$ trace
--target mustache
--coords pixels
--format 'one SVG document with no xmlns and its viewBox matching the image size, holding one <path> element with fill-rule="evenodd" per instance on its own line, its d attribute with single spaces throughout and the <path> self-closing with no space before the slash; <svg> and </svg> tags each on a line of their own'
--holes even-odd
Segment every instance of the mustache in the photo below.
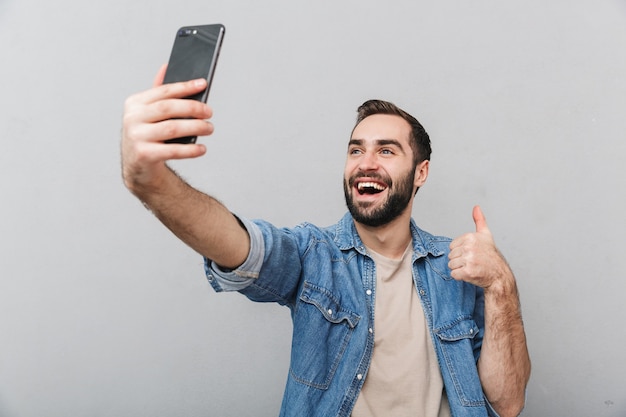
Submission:
<svg viewBox="0 0 626 417">
<path fill-rule="evenodd" d="M 389 187 L 391 187 L 393 183 L 390 177 L 384 176 L 378 173 L 368 173 L 370 174 L 362 173 L 357 173 L 353 175 L 348 179 L 348 186 L 353 187 L 355 182 L 360 179 L 363 178 L 379 181 L 385 184 Z"/>
</svg>

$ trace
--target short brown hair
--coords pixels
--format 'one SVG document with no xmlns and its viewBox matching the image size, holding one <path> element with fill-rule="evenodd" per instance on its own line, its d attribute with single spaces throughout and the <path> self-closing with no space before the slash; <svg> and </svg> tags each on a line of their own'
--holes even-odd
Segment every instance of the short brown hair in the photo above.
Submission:
<svg viewBox="0 0 626 417">
<path fill-rule="evenodd" d="M 377 114 L 397 115 L 407 121 L 411 127 L 412 133 L 412 141 L 409 142 L 414 155 L 413 161 L 416 167 L 421 161 L 429 160 L 432 152 L 429 135 L 419 121 L 414 117 L 394 104 L 383 100 L 369 100 L 360 105 L 357 111 L 358 115 L 356 124 L 358 125 L 362 120 L 369 116 Z"/>
</svg>

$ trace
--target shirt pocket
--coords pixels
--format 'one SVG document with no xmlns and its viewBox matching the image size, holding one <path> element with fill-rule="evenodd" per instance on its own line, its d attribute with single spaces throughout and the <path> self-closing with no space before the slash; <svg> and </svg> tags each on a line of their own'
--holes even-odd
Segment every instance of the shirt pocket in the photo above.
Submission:
<svg viewBox="0 0 626 417">
<path fill-rule="evenodd" d="M 293 316 L 294 328 L 291 357 L 290 374 L 296 381 L 318 389 L 327 389 L 341 360 L 355 328 L 360 320 L 360 316 L 343 307 L 337 298 L 327 289 L 305 282 L 302 290 Z"/>
<path fill-rule="evenodd" d="M 478 336 L 479 329 L 474 320 L 470 318 L 463 318 L 434 330 L 439 342 L 442 353 L 442 358 L 457 395 L 462 405 L 470 407 L 485 406 L 484 398 L 474 356 L 474 339 Z M 448 392 L 448 397 L 452 397 L 452 393 Z M 452 388 L 446 385 L 448 391 Z"/>
</svg>

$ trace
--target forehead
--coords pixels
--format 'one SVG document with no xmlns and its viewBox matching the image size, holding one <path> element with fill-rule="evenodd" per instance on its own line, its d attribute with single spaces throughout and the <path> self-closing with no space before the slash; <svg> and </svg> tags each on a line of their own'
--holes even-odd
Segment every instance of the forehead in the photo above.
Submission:
<svg viewBox="0 0 626 417">
<path fill-rule="evenodd" d="M 408 145 L 411 134 L 411 127 L 408 122 L 401 117 L 396 115 L 376 114 L 367 117 L 357 124 L 352 133 L 351 139 L 369 140 L 392 139 L 400 141 L 400 143 Z"/>
</svg>

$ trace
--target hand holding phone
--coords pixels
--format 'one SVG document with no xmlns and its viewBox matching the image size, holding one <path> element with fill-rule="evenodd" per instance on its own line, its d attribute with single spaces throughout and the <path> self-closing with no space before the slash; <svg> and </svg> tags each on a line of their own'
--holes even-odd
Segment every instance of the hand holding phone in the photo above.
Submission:
<svg viewBox="0 0 626 417">
<path fill-rule="evenodd" d="M 210 25 L 188 26 L 180 28 L 177 32 L 164 79 L 164 84 L 203 78 L 207 80 L 207 88 L 196 95 L 185 97 L 206 103 L 217 63 L 225 31 L 224 24 L 212 24 Z M 189 136 L 167 140 L 164 143 L 182 143 L 186 144 L 195 143 L 197 137 Z"/>
</svg>

